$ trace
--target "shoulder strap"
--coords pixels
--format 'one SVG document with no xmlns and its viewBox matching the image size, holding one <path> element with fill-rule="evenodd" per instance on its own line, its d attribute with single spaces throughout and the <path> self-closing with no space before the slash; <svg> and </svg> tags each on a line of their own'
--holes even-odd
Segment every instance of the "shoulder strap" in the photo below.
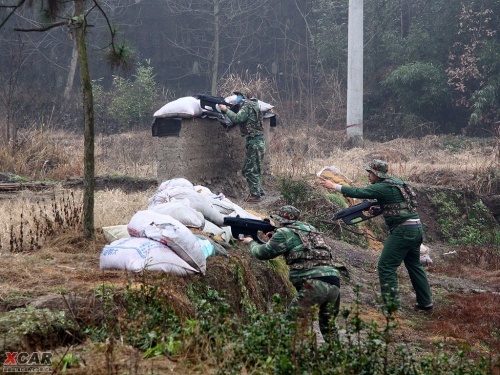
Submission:
<svg viewBox="0 0 500 375">
<path fill-rule="evenodd" d="M 412 213 L 416 212 L 418 205 L 416 194 L 414 190 L 410 185 L 405 183 L 406 182 L 399 183 L 392 178 L 388 178 L 384 180 L 384 181 L 398 188 L 400 191 L 404 199 L 407 206 L 408 212 Z"/>
</svg>

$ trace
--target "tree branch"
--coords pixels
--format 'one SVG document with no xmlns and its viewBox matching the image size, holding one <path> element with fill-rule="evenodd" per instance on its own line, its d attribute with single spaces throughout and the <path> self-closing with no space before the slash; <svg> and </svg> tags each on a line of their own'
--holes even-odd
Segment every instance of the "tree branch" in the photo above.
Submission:
<svg viewBox="0 0 500 375">
<path fill-rule="evenodd" d="M 12 8 L 11 12 L 7 15 L 5 19 L 0 23 L 0 30 L 9 19 L 16 11 L 19 8 L 24 4 L 26 0 L 19 0 L 18 4 L 10 6 L 4 5 L 0 6 L 3 8 Z"/>
<path fill-rule="evenodd" d="M 116 53 L 115 45 L 114 41 L 116 32 L 114 31 L 110 21 L 106 13 L 98 3 L 96 0 L 94 0 L 94 3 L 95 5 L 99 10 L 105 19 L 108 27 L 110 31 L 111 37 L 111 41 L 109 45 L 110 45 L 114 53 Z"/>
<path fill-rule="evenodd" d="M 29 32 L 43 32 L 59 26 L 67 25 L 69 23 L 66 21 L 59 21 L 61 22 L 54 23 L 45 27 L 35 28 L 28 29 L 18 28 L 14 28 L 14 31 Z"/>
</svg>

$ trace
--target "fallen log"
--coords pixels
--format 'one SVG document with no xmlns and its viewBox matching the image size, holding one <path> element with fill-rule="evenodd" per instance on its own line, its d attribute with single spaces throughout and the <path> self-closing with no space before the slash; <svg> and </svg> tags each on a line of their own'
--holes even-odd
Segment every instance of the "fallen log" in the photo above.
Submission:
<svg viewBox="0 0 500 375">
<path fill-rule="evenodd" d="M 25 190 L 33 190 L 38 191 L 53 188 L 55 184 L 43 182 L 30 182 L 16 183 L 6 182 L 8 183 L 2 182 L 4 183 L 0 183 L 0 191 L 5 192 Z"/>
</svg>

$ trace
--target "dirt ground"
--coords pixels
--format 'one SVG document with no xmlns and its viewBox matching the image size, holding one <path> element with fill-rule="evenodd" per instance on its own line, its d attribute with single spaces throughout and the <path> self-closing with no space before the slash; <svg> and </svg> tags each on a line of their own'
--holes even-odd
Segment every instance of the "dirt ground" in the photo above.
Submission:
<svg viewBox="0 0 500 375">
<path fill-rule="evenodd" d="M 461 266 L 456 249 L 443 242 L 435 241 L 430 245 L 433 264 L 426 267 L 436 306 L 432 312 L 426 313 L 417 312 L 413 308 L 415 297 L 405 267 L 401 266 L 399 270 L 400 290 L 402 309 L 398 315 L 398 327 L 394 339 L 432 351 L 434 340 L 442 340 L 452 348 L 467 343 L 476 353 L 497 356 L 500 351 L 500 341 L 498 336 L 490 335 L 490 339 L 479 326 L 492 332 L 500 327 L 500 270 L 471 265 Z M 0 269 L 4 270 L 0 276 L 0 312 L 9 312 L 21 307 L 51 308 L 68 311 L 70 306 L 79 300 L 78 307 L 90 313 L 95 307 L 94 292 L 106 283 L 124 287 L 130 280 L 130 276 L 120 271 L 100 271 L 99 266 L 99 255 L 106 242 L 102 235 L 98 234 L 96 241 L 90 245 L 84 242 L 80 236 L 69 233 L 54 237 L 39 251 L 30 254 L 16 253 L 4 253 L 0 261 Z M 357 300 L 361 305 L 363 319 L 383 322 L 384 318 L 377 308 L 378 278 L 376 268 L 381 244 L 365 249 L 329 237 L 330 243 L 344 262 L 348 265 L 349 278 L 342 278 L 341 299 L 343 306 L 353 306 Z M 165 357 L 152 360 L 143 360 L 135 349 L 116 343 L 115 360 L 124 369 L 138 363 L 140 373 L 155 372 L 190 373 L 191 370 Z M 261 202 L 247 204 L 242 197 L 232 200 L 245 209 L 267 216 L 269 210 L 282 204 L 275 180 L 269 179 L 265 185 L 266 193 Z M 75 346 L 73 350 L 87 360 L 86 372 L 71 371 L 67 373 L 100 373 L 105 354 L 90 342 L 86 341 Z M 242 245 L 229 251 L 233 261 L 249 265 L 252 274 L 259 275 L 256 279 L 270 277 L 265 263 L 251 258 Z M 226 261 L 218 257 L 208 259 L 206 278 L 214 285 L 224 288 Z M 156 181 L 116 180 L 102 179 L 95 187 L 118 186 L 126 191 L 141 191 L 156 185 Z M 263 300 L 269 300 L 271 295 L 277 292 L 287 294 L 285 281 L 275 280 L 279 286 L 265 290 L 254 290 L 258 294 L 265 294 Z M 80 181 L 69 181 L 67 186 L 80 187 Z M 8 199 L 15 199 L 15 193 L 5 193 Z M 35 194 L 51 194 L 48 189 Z M 64 353 L 64 347 L 53 349 Z M 423 207 L 423 211 L 431 211 L 430 207 Z M 259 288 L 259 283 L 255 280 L 255 288 Z"/>
</svg>

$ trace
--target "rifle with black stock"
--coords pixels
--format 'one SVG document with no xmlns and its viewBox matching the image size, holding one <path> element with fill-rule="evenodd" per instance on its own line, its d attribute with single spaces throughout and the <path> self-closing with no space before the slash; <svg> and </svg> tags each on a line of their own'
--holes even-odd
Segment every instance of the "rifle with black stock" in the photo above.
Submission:
<svg viewBox="0 0 500 375">
<path fill-rule="evenodd" d="M 260 238 L 259 232 L 266 234 L 269 232 L 275 231 L 278 228 L 271 224 L 269 219 L 260 220 L 254 219 L 249 219 L 238 217 L 224 217 L 224 225 L 231 227 L 231 231 L 233 238 L 239 239 L 243 236 L 251 236 L 255 240 L 261 243 L 265 243 L 267 242 Z"/>
<path fill-rule="evenodd" d="M 356 224 L 361 222 L 367 220 L 371 219 L 381 214 L 382 214 L 383 210 L 377 200 L 364 200 L 360 203 L 346 208 L 339 211 L 334 214 L 332 220 L 343 220 L 345 224 L 350 225 Z"/>
<path fill-rule="evenodd" d="M 238 107 L 239 109 L 239 104 L 232 104 L 225 101 L 225 98 L 221 97 L 212 96 L 212 95 L 199 94 L 195 97 L 200 100 L 200 107 L 205 110 L 213 112 L 217 112 L 220 113 L 220 111 L 218 107 L 218 105 L 222 104 L 227 106 L 228 108 L 232 109 Z M 235 112 L 237 112 L 236 109 Z"/>
</svg>

